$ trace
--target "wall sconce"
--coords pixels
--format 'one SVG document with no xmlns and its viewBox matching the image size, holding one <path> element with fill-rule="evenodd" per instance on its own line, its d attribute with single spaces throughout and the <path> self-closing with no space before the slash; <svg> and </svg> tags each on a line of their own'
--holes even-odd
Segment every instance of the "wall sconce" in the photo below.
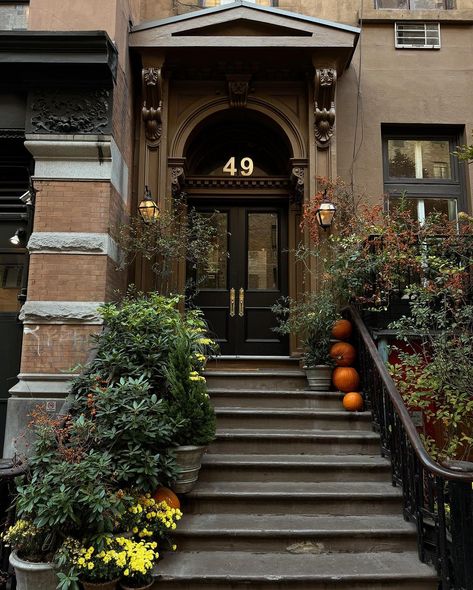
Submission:
<svg viewBox="0 0 473 590">
<path fill-rule="evenodd" d="M 156 203 L 153 199 L 150 191 L 148 187 L 149 186 L 145 186 L 145 192 L 143 200 L 140 203 L 138 207 L 139 212 L 144 222 L 147 223 L 155 221 L 159 218 L 159 208 Z"/>
<path fill-rule="evenodd" d="M 10 243 L 14 246 L 17 247 L 26 247 L 27 239 L 27 234 L 26 230 L 22 228 L 18 228 L 13 236 L 9 238 Z"/>
<path fill-rule="evenodd" d="M 336 208 L 335 204 L 330 201 L 327 197 L 327 189 L 324 190 L 323 198 L 320 204 L 315 213 L 316 219 L 319 225 L 324 231 L 331 226 L 336 212 Z"/>
</svg>

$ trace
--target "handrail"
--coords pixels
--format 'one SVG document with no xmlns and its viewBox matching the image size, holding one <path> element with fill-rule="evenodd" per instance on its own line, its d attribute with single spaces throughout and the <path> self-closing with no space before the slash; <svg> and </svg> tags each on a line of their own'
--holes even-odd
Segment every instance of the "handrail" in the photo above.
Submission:
<svg viewBox="0 0 473 590">
<path fill-rule="evenodd" d="M 401 396 L 388 372 L 375 344 L 367 328 L 356 309 L 352 307 L 348 307 L 343 311 L 347 311 L 351 316 L 351 319 L 363 340 L 368 350 L 379 375 L 385 386 L 390 398 L 394 405 L 406 431 L 408 437 L 415 452 L 422 465 L 429 471 L 450 480 L 455 480 L 467 483 L 473 483 L 473 471 L 455 471 L 442 466 L 433 460 L 427 452 L 413 423 L 410 415 Z"/>
<path fill-rule="evenodd" d="M 423 445 L 401 396 L 387 370 L 368 330 L 356 309 L 349 307 L 344 309 L 344 316 L 350 318 L 354 326 L 352 337 L 356 346 L 367 409 L 371 410 L 374 430 L 380 435 L 381 454 L 390 459 L 393 486 L 400 486 L 402 492 L 404 517 L 416 524 L 418 553 L 421 561 L 435 566 L 439 578 L 441 590 L 473 590 L 473 471 L 457 471 L 439 464 L 432 459 Z"/>
</svg>

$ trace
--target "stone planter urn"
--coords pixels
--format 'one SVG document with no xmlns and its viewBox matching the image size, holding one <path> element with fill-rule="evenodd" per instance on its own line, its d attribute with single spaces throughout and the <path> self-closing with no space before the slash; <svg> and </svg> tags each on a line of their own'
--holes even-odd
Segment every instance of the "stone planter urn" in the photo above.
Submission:
<svg viewBox="0 0 473 590">
<path fill-rule="evenodd" d="M 207 447 L 203 446 L 186 445 L 175 447 L 173 450 L 176 461 L 179 468 L 179 473 L 176 482 L 173 487 L 174 491 L 179 494 L 189 493 L 196 485 L 198 478 L 198 474 L 201 467 L 202 457 L 205 452 Z"/>
<path fill-rule="evenodd" d="M 9 559 L 10 563 L 14 568 L 17 582 L 17 590 L 56 590 L 58 579 L 52 563 L 38 563 L 26 561 L 19 558 L 14 550 L 10 555 Z"/>
<path fill-rule="evenodd" d="M 314 367 L 304 367 L 308 381 L 309 389 L 315 391 L 329 391 L 331 386 L 332 371 L 332 367 L 327 365 L 317 365 Z"/>
</svg>

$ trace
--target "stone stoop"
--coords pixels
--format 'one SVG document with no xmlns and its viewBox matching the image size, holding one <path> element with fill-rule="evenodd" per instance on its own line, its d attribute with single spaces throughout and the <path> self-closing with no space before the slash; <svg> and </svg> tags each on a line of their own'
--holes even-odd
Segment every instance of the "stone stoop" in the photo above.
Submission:
<svg viewBox="0 0 473 590">
<path fill-rule="evenodd" d="M 350 589 L 359 590 L 436 590 L 437 582 L 435 571 L 418 560 L 415 526 L 402 518 L 402 492 L 391 484 L 389 461 L 380 457 L 379 436 L 372 431 L 369 412 L 349 413 L 343 410 L 340 392 L 317 393 L 306 390 L 305 374 L 293 359 L 250 358 L 246 363 L 241 359 L 223 359 L 212 364 L 206 375 L 210 393 L 217 415 L 217 436 L 205 457 L 197 487 L 182 499 L 184 516 L 176 533 L 177 553 L 165 555 L 155 571 L 155 590 L 271 590 L 275 589 L 302 590 Z"/>
</svg>

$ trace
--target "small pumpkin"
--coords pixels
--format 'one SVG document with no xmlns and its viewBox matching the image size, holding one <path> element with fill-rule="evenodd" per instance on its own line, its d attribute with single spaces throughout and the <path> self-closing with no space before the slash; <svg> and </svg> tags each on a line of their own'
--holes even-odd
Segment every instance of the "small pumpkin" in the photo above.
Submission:
<svg viewBox="0 0 473 590">
<path fill-rule="evenodd" d="M 335 322 L 333 326 L 331 334 L 334 339 L 341 340 L 346 340 L 351 337 L 352 331 L 352 325 L 350 321 L 345 319 L 340 319 Z"/>
<path fill-rule="evenodd" d="M 347 411 L 361 411 L 363 407 L 363 399 L 362 395 L 358 392 L 348 392 L 344 397 L 342 402 L 344 407 Z"/>
<path fill-rule="evenodd" d="M 158 503 L 164 501 L 170 508 L 179 509 L 180 507 L 180 501 L 178 497 L 171 489 L 164 487 L 159 487 L 154 493 L 152 497 Z"/>
<path fill-rule="evenodd" d="M 338 390 L 346 393 L 356 391 L 360 383 L 360 378 L 357 370 L 352 367 L 336 367 L 333 372 L 332 376 L 332 380 L 334 385 Z"/>
<path fill-rule="evenodd" d="M 356 349 L 350 344 L 346 342 L 337 342 L 331 346 L 330 351 L 330 356 L 335 362 L 339 366 L 350 366 L 354 363 L 356 356 Z"/>
</svg>

